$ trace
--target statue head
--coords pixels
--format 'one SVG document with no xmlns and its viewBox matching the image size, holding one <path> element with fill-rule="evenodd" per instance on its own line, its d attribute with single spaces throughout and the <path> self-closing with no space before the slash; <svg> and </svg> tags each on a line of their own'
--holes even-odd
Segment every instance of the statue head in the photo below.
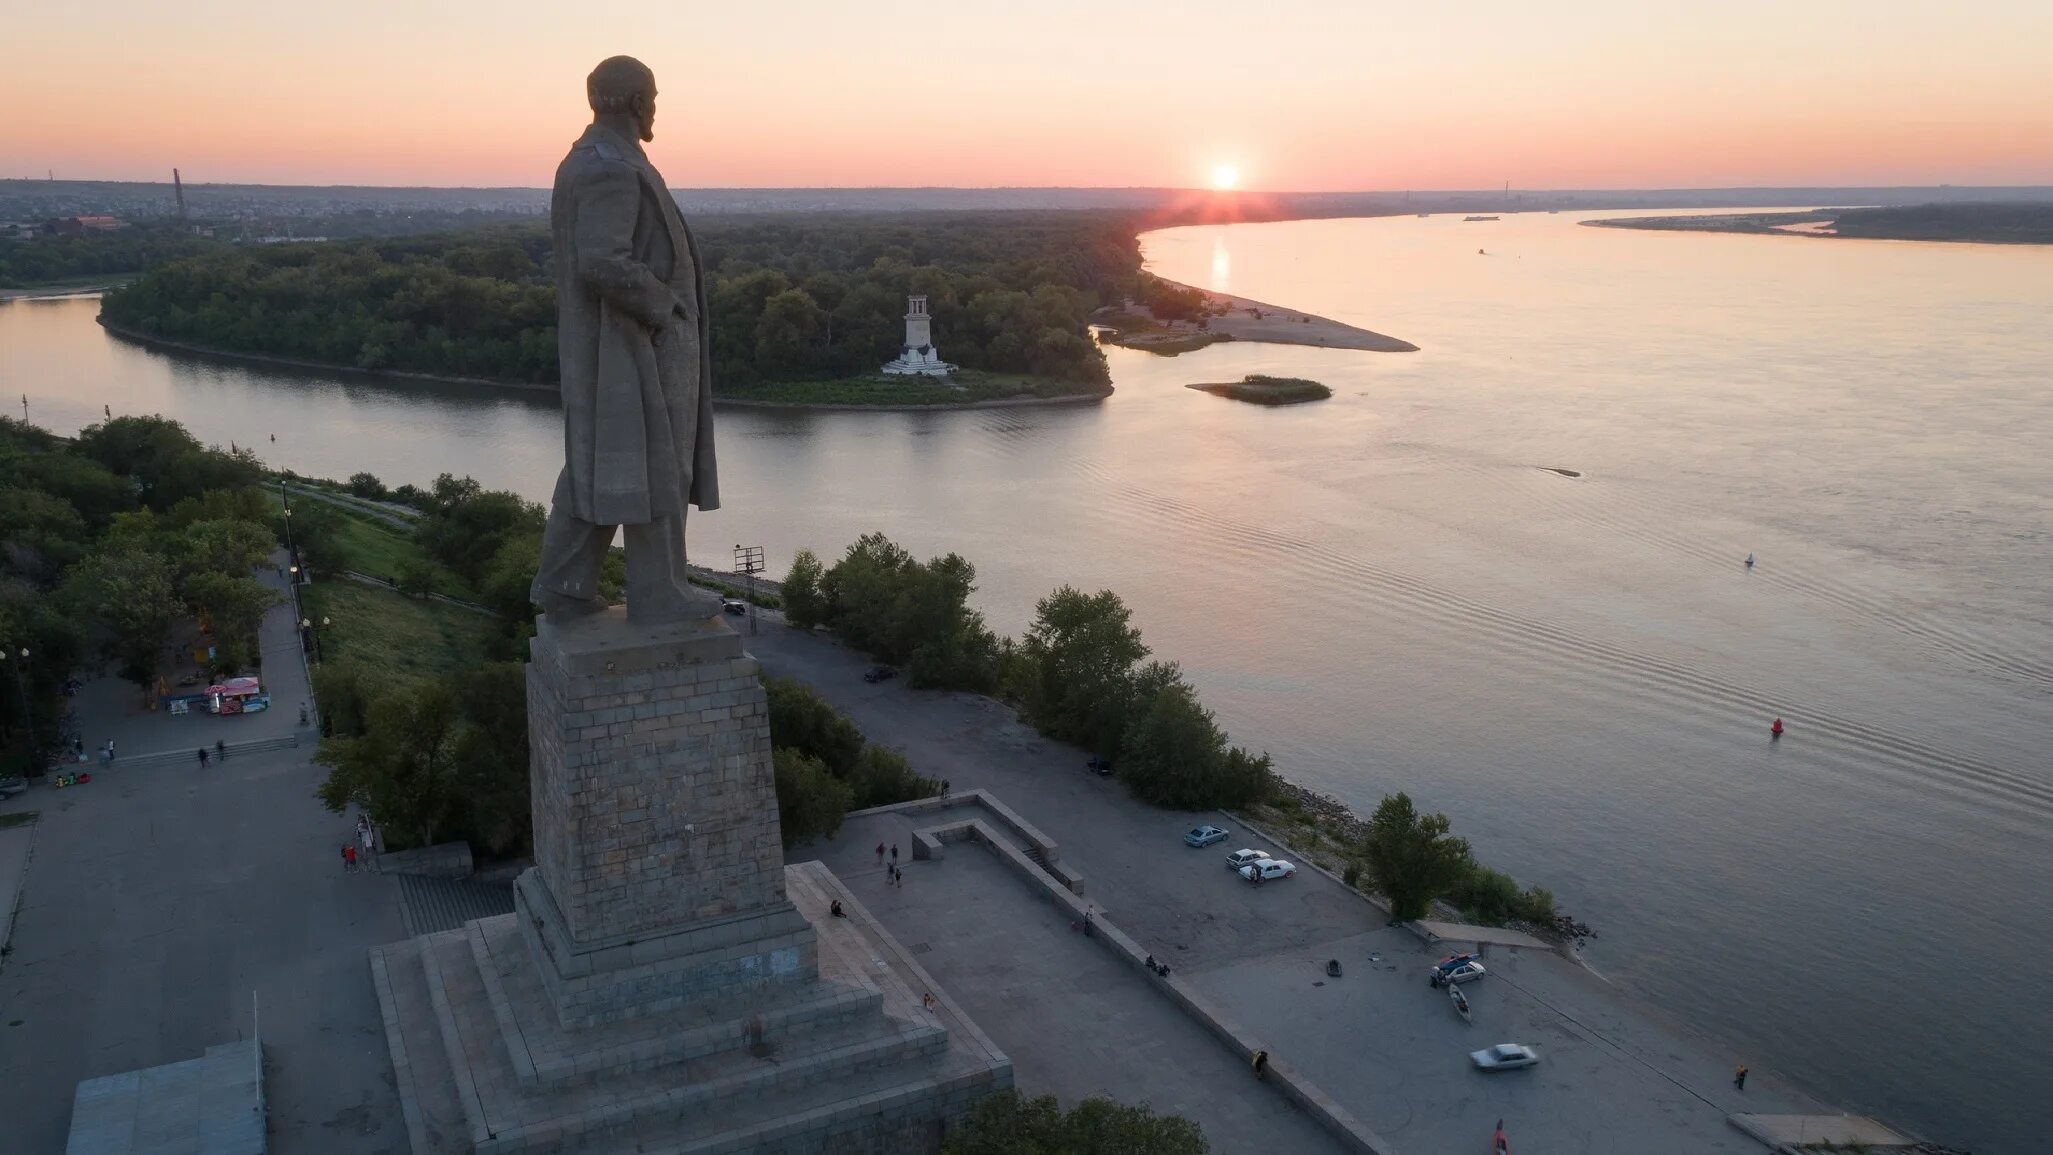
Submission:
<svg viewBox="0 0 2053 1155">
<path fill-rule="evenodd" d="M 632 57 L 622 55 L 605 59 L 589 74 L 586 85 L 589 105 L 598 118 L 617 118 L 631 121 L 640 141 L 653 140 L 656 88 L 653 72 L 645 65 Z"/>
</svg>

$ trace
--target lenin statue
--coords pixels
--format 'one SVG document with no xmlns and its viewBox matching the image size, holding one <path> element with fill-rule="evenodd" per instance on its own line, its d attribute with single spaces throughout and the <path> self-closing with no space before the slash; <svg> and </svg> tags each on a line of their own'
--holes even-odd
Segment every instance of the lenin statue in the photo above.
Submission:
<svg viewBox="0 0 2053 1155">
<path fill-rule="evenodd" d="M 617 527 L 625 527 L 627 615 L 632 622 L 655 624 L 707 617 L 720 609 L 717 596 L 688 585 L 685 566 L 685 522 L 688 503 L 707 511 L 718 507 L 711 406 L 708 318 L 699 252 L 663 179 L 639 143 L 653 139 L 656 89 L 652 72 L 637 60 L 620 55 L 601 62 L 586 80 L 594 118 L 557 170 L 551 206 L 566 463 L 555 488 L 531 597 L 558 621 L 605 608 L 597 590 L 601 566 Z"/>
</svg>

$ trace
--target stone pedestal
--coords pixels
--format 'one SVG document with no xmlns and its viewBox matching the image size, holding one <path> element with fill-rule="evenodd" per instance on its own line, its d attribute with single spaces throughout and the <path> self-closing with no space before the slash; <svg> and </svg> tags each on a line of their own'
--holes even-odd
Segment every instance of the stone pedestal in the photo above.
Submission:
<svg viewBox="0 0 2053 1155">
<path fill-rule="evenodd" d="M 786 897 L 765 698 L 754 660 L 744 654 L 740 638 L 719 618 L 652 629 L 628 626 L 617 610 L 558 626 L 541 618 L 527 674 L 536 867 L 519 879 L 516 912 L 565 1025 L 612 1021 L 809 980 L 816 971 L 813 931 Z"/>
<path fill-rule="evenodd" d="M 528 693 L 536 865 L 517 880 L 514 913 L 372 951 L 372 965 L 415 1153 L 567 1151 L 666 1153 L 738 1151 L 927 1151 L 937 1149 L 947 1121 L 1011 1079 L 1010 1062 L 946 1004 L 928 1011 L 920 996 L 938 989 L 819 864 L 783 865 L 764 692 L 738 636 L 718 618 L 654 629 L 630 625 L 618 609 L 558 625 L 543 617 L 531 646 Z M 821 918 L 837 896 L 856 916 Z"/>
</svg>

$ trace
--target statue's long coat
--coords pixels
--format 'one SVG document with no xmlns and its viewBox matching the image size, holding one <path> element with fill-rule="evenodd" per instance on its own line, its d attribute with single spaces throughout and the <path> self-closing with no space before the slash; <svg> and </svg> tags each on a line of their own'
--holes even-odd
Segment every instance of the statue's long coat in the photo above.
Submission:
<svg viewBox="0 0 2053 1155">
<path fill-rule="evenodd" d="M 697 247 L 660 175 L 635 143 L 595 124 L 576 142 L 557 171 L 551 203 L 562 402 L 565 417 L 566 468 L 556 496 L 576 518 L 598 525 L 638 524 L 685 513 L 686 501 L 707 511 L 719 507 L 711 408 L 710 338 L 704 285 Z M 675 315 L 680 301 L 690 318 Z"/>
</svg>

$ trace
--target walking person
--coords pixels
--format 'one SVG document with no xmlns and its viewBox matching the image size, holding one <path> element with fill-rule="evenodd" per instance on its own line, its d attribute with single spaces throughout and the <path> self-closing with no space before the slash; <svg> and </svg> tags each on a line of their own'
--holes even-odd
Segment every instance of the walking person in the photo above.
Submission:
<svg viewBox="0 0 2053 1155">
<path fill-rule="evenodd" d="M 940 788 L 940 796 L 944 799 L 948 798 L 951 788 L 951 782 L 947 779 L 943 779 Z"/>
<path fill-rule="evenodd" d="M 881 840 L 876 846 L 875 851 L 878 863 L 880 866 L 884 865 L 886 846 Z"/>
<path fill-rule="evenodd" d="M 215 752 L 217 761 L 225 762 L 227 755 L 225 747 L 225 742 L 221 740 L 217 740 L 215 744 Z"/>
<path fill-rule="evenodd" d="M 352 844 L 346 844 L 343 849 L 346 872 L 353 873 L 357 871 L 359 859 L 356 847 Z"/>
<path fill-rule="evenodd" d="M 923 1007 L 926 1011 L 931 1012 L 935 1010 L 936 1004 L 936 1000 L 930 991 L 923 994 Z"/>
<path fill-rule="evenodd" d="M 1269 1055 L 1266 1050 L 1256 1050 L 1251 1058 L 1251 1065 L 1256 1078 L 1264 1081 L 1268 1063 Z"/>
<path fill-rule="evenodd" d="M 899 858 L 899 846 L 895 843 L 890 846 L 890 858 L 893 865 L 895 866 Z"/>
<path fill-rule="evenodd" d="M 209 756 L 207 751 L 203 746 L 197 750 L 197 757 L 200 768 L 204 770 L 207 766 L 209 761 Z"/>
<path fill-rule="evenodd" d="M 1503 1127 L 1503 1121 L 1501 1117 L 1497 1122 L 1497 1126 L 1492 1139 L 1492 1155 L 1509 1155 L 1510 1149 L 1508 1138 Z"/>
<path fill-rule="evenodd" d="M 1737 1090 L 1743 1091 L 1748 1073 L 1748 1068 L 1744 1065 L 1737 1065 L 1735 1069 L 1733 1083 Z"/>
</svg>

